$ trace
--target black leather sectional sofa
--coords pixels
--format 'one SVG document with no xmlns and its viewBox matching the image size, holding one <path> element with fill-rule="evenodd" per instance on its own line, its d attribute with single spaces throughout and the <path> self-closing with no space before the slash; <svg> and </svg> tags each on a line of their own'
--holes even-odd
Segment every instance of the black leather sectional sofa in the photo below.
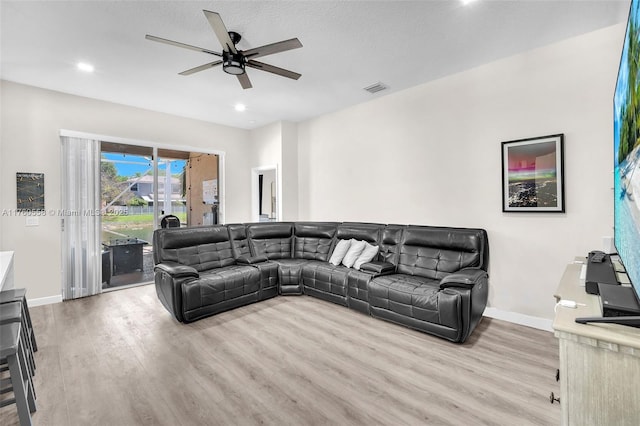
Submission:
<svg viewBox="0 0 640 426">
<path fill-rule="evenodd" d="M 478 229 L 356 223 L 297 222 L 278 222 L 208 226 L 204 227 L 159 229 L 154 232 L 155 285 L 159 300 L 179 322 L 191 322 L 230 309 L 280 295 L 310 295 L 456 342 L 464 342 L 479 322 L 487 303 L 489 247 L 486 231 Z M 363 240 L 380 248 L 377 257 L 357 269 L 334 265 L 328 262 L 337 243 L 347 239 Z"/>
</svg>

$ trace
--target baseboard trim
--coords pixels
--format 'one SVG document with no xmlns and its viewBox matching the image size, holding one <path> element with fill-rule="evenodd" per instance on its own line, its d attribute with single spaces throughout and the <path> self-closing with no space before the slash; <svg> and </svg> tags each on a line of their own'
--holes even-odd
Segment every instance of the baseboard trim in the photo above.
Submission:
<svg viewBox="0 0 640 426">
<path fill-rule="evenodd" d="M 485 310 L 483 315 L 487 317 L 498 319 L 525 326 L 551 332 L 553 331 L 552 324 L 552 320 L 522 314 L 514 312 L 500 310 L 500 309 L 488 307 Z"/>
<path fill-rule="evenodd" d="M 63 302 L 62 301 L 62 295 L 55 295 L 57 296 L 52 296 L 40 298 L 31 299 L 27 299 L 27 303 L 29 307 L 33 307 Z"/>
</svg>

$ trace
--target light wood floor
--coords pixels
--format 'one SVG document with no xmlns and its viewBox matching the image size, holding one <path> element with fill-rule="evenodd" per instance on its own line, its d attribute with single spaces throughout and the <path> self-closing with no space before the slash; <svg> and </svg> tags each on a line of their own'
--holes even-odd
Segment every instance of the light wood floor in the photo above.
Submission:
<svg viewBox="0 0 640 426">
<path fill-rule="evenodd" d="M 36 386 L 38 410 L 32 417 L 35 425 L 316 425 L 559 425 L 560 413 L 558 404 L 550 405 L 547 395 L 560 392 L 554 376 L 558 363 L 558 344 L 551 333 L 485 318 L 466 344 L 459 345 L 364 315 L 334 304 L 304 296 L 278 297 L 185 325 L 175 322 L 157 300 L 154 287 L 149 285 L 31 309 L 38 342 Z M 18 425 L 14 405 L 0 409 L 0 425 Z"/>
</svg>

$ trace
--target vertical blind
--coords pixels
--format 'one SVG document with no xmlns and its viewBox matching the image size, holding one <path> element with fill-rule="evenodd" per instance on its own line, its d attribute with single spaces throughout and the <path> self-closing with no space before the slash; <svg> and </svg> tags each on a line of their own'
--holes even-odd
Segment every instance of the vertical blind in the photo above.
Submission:
<svg viewBox="0 0 640 426">
<path fill-rule="evenodd" d="M 64 300 L 79 298 L 101 293 L 101 268 L 100 231 L 101 227 L 100 212 L 100 141 L 66 136 L 62 136 L 62 200 L 63 215 L 62 250 L 62 272 L 63 284 L 62 294 Z"/>
</svg>

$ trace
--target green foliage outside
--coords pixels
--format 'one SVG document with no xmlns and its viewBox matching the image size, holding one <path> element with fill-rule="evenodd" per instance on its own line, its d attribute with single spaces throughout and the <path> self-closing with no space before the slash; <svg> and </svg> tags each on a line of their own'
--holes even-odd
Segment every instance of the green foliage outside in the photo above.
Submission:
<svg viewBox="0 0 640 426">
<path fill-rule="evenodd" d="M 640 58 L 640 29 L 638 26 L 636 10 L 630 13 L 627 63 L 628 73 L 628 84 L 626 98 L 626 102 L 622 108 L 622 117 L 620 125 L 620 140 L 618 156 L 619 162 L 623 162 L 626 158 L 640 143 L 640 124 L 637 117 L 640 113 L 640 86 L 638 85 L 639 69 L 638 58 Z"/>
<path fill-rule="evenodd" d="M 129 206 L 147 206 L 148 204 L 148 202 L 143 199 L 138 197 L 135 197 L 131 199 L 127 202 L 128 207 Z"/>
</svg>

